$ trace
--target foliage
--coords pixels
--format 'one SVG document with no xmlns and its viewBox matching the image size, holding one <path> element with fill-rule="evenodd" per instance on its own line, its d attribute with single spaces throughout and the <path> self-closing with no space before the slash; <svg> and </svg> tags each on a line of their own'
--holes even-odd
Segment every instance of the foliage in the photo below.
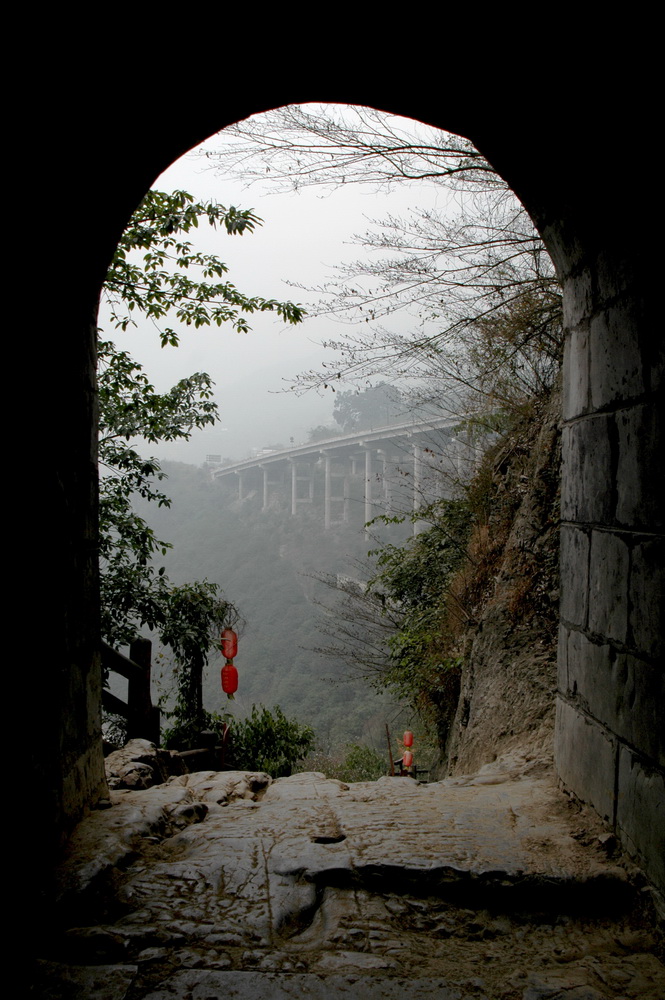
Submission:
<svg viewBox="0 0 665 1000">
<path fill-rule="evenodd" d="M 347 747 L 347 752 L 339 772 L 339 779 L 345 782 L 374 781 L 386 774 L 387 770 L 385 758 L 377 751 L 364 744 L 352 744 Z"/>
<path fill-rule="evenodd" d="M 104 296 L 110 307 L 112 320 L 117 328 L 125 330 L 131 324 L 135 325 L 134 314 L 141 313 L 158 324 L 171 315 L 182 325 L 196 327 L 229 324 L 238 332 L 246 333 L 250 329 L 246 316 L 256 312 L 274 312 L 287 322 L 299 323 L 304 311 L 299 305 L 243 295 L 229 280 L 214 281 L 228 273 L 228 267 L 216 256 L 196 251 L 190 242 L 182 238 L 203 220 L 213 227 L 221 224 L 230 236 L 252 232 L 263 221 L 251 211 L 225 207 L 215 202 L 195 202 L 193 196 L 183 191 L 168 193 L 150 190 L 133 215 L 114 254 L 104 287 Z M 161 345 L 178 345 L 179 335 L 174 328 L 161 326 L 160 333 Z"/>
<path fill-rule="evenodd" d="M 132 440 L 139 435 L 151 443 L 188 438 L 193 427 L 201 428 L 215 421 L 218 409 L 212 399 L 212 382 L 204 372 L 182 380 L 166 394 L 157 394 L 141 367 L 126 352 L 118 351 L 108 340 L 99 343 L 98 381 L 100 405 L 99 443 L 100 479 L 100 528 L 99 537 L 101 568 L 102 635 L 114 647 L 129 643 L 143 624 L 153 628 L 165 624 L 168 614 L 168 582 L 163 573 L 151 561 L 156 554 L 164 554 L 169 544 L 160 539 L 135 510 L 133 504 L 136 497 L 167 507 L 171 501 L 158 485 L 165 476 L 157 459 L 142 457 Z"/>
<path fill-rule="evenodd" d="M 169 547 L 133 509 L 137 497 L 163 507 L 171 503 L 159 485 L 164 476 L 157 458 L 143 458 L 134 442 L 139 438 L 151 444 L 189 438 L 194 428 L 200 429 L 218 420 L 218 410 L 213 398 L 213 382 L 205 372 L 183 379 L 166 393 L 157 393 L 139 364 L 107 340 L 100 340 L 98 374 L 100 409 L 99 453 L 100 463 L 100 557 L 103 637 L 114 647 L 130 642 L 142 625 L 157 629 L 163 641 L 172 646 L 181 669 L 196 663 L 209 647 L 212 623 L 227 622 L 235 612 L 216 586 L 205 582 L 191 585 L 190 591 L 171 587 L 162 568 L 157 568 L 152 559 Z M 304 314 L 298 305 L 242 295 L 229 281 L 216 281 L 227 273 L 227 266 L 214 255 L 197 252 L 185 237 L 203 221 L 214 227 L 221 225 L 231 236 L 253 231 L 262 221 L 250 210 L 228 209 L 214 202 L 198 203 L 187 192 L 149 192 L 132 217 L 113 256 L 103 290 L 115 327 L 125 330 L 140 313 L 158 326 L 162 346 L 178 344 L 178 332 L 162 323 L 173 319 L 186 327 L 228 323 L 240 333 L 249 330 L 247 316 L 258 311 L 273 311 L 290 323 L 298 323 Z"/>
<path fill-rule="evenodd" d="M 311 428 L 308 434 L 308 442 L 310 443 L 325 440 L 334 437 L 340 433 L 338 429 L 332 426 L 326 425 L 318 425 L 315 427 Z"/>
<path fill-rule="evenodd" d="M 221 630 L 228 627 L 237 627 L 241 617 L 233 605 L 221 599 L 218 585 L 207 581 L 199 581 L 170 589 L 167 601 L 167 612 L 161 632 L 162 641 L 170 647 L 178 665 L 187 665 L 199 658 L 202 664 L 206 663 L 213 644 L 218 645 Z"/>
<path fill-rule="evenodd" d="M 297 767 L 298 772 L 316 771 L 323 774 L 328 778 L 346 782 L 375 781 L 387 773 L 387 757 L 365 743 L 347 743 L 343 748 L 332 751 L 325 751 L 319 748 L 311 752 L 307 756 Z"/>
<path fill-rule="evenodd" d="M 200 733 L 205 730 L 211 730 L 221 735 L 224 719 L 203 709 L 202 684 L 202 673 L 212 651 L 217 649 L 221 630 L 226 627 L 237 626 L 239 618 L 236 608 L 224 599 L 217 584 L 205 580 L 176 587 L 165 585 L 158 605 L 159 617 L 156 626 L 162 642 L 171 648 L 175 662 L 174 674 L 177 693 L 174 709 L 167 714 L 172 722 L 163 735 L 164 745 L 174 749 L 192 749 L 201 745 Z"/>
<path fill-rule="evenodd" d="M 434 522 L 429 529 L 420 533 L 403 546 L 388 545 L 377 553 L 377 573 L 368 585 L 368 590 L 380 600 L 383 615 L 390 607 L 396 627 L 388 640 L 389 660 L 383 673 L 383 683 L 387 684 L 399 695 L 421 709 L 424 695 L 431 701 L 438 689 L 449 689 L 451 679 L 459 670 L 458 658 L 450 656 L 444 625 L 445 596 L 452 576 L 465 557 L 471 522 L 469 507 L 464 499 L 439 501 L 429 513 Z"/>
<path fill-rule="evenodd" d="M 469 369 L 474 379 L 474 388 L 485 401 L 485 408 L 494 418 L 498 412 L 513 418 L 520 409 L 537 397 L 547 397 L 556 383 L 562 360 L 561 298 L 558 289 L 534 287 L 526 290 L 518 299 L 508 303 L 488 316 L 478 319 L 474 327 L 474 335 L 469 345 Z"/>
<path fill-rule="evenodd" d="M 336 606 L 334 624 L 324 621 L 320 628 L 333 642 L 319 650 L 323 655 L 345 656 L 374 686 L 387 688 L 419 710 L 427 709 L 427 705 L 449 695 L 459 673 L 459 657 L 452 655 L 445 631 L 445 601 L 450 581 L 464 559 L 472 520 L 466 499 L 438 501 L 418 514 L 431 520 L 431 526 L 402 545 L 389 544 L 369 553 L 376 558 L 374 574 L 366 584 L 349 579 L 327 578 L 328 585 L 342 601 Z"/>
<path fill-rule="evenodd" d="M 222 716 L 217 713 L 204 710 L 192 716 L 177 709 L 168 715 L 174 721 L 162 731 L 162 744 L 166 749 L 181 751 L 196 749 L 200 749 L 202 745 L 201 733 L 207 731 L 214 732 L 220 741 L 222 737 L 225 727 L 228 723 L 228 716 Z"/>
<path fill-rule="evenodd" d="M 128 737 L 128 726 L 127 719 L 123 716 L 108 712 L 102 709 L 102 736 L 105 744 L 115 749 L 119 749 L 126 744 Z"/>
<path fill-rule="evenodd" d="M 333 410 L 333 417 L 346 433 L 350 433 L 356 430 L 362 430 L 382 427 L 388 425 L 399 407 L 401 396 L 400 390 L 381 381 L 376 385 L 366 388 L 362 391 L 352 390 L 337 393 Z"/>
<path fill-rule="evenodd" d="M 307 754 L 314 741 L 314 731 L 308 726 L 300 724 L 296 721 L 287 719 L 279 706 L 275 706 L 272 711 L 263 706 L 252 706 L 251 716 L 245 720 L 233 723 L 229 759 L 233 766 L 240 770 L 264 771 L 274 777 L 288 776 L 292 771 L 293 765 Z"/>
</svg>

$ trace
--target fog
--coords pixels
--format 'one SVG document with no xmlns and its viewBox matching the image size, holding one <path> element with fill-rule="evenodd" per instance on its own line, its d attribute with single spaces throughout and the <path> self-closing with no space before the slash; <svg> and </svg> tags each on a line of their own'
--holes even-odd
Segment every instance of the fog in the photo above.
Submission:
<svg viewBox="0 0 665 1000">
<path fill-rule="evenodd" d="M 157 328 L 140 318 L 136 329 L 114 330 L 103 307 L 99 321 L 104 335 L 141 362 L 157 390 L 164 391 L 181 378 L 198 371 L 208 371 L 215 383 L 221 421 L 214 427 L 194 432 L 190 441 L 146 447 L 160 458 L 200 465 L 209 453 L 241 459 L 251 451 L 274 443 L 306 440 L 309 428 L 331 422 L 334 395 L 330 391 L 297 396 L 287 388 L 297 373 L 335 358 L 319 345 L 327 338 L 341 336 L 348 327 L 329 317 L 308 317 L 298 326 L 288 326 L 268 313 L 250 317 L 251 333 L 239 335 L 230 328 L 180 328 L 181 346 L 161 348 Z M 418 205 L 434 207 L 445 195 L 433 184 L 421 184 L 386 193 L 359 186 L 341 186 L 331 192 L 308 188 L 298 193 L 276 193 L 220 177 L 200 153 L 206 148 L 215 148 L 223 139 L 223 132 L 176 162 L 155 181 L 154 187 L 161 190 L 185 189 L 199 200 L 213 199 L 223 204 L 252 209 L 265 221 L 254 233 L 238 237 L 203 225 L 188 236 L 197 249 L 217 254 L 229 266 L 228 279 L 245 294 L 306 303 L 316 296 L 289 286 L 288 281 L 311 287 L 331 277 L 335 263 L 358 258 L 363 249 L 349 244 L 353 234 L 366 228 L 368 221 Z"/>
</svg>

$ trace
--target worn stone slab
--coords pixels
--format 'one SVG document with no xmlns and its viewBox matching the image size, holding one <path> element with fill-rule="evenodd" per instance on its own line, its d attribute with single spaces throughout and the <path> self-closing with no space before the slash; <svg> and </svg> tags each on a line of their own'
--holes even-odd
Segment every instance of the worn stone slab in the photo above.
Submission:
<svg viewBox="0 0 665 1000">
<path fill-rule="evenodd" d="M 555 740 L 555 757 L 558 773 L 563 783 L 583 801 L 591 804 L 598 813 L 609 821 L 613 821 L 615 805 L 614 784 L 616 765 L 617 742 L 603 728 L 560 697 L 557 697 Z"/>
<path fill-rule="evenodd" d="M 147 790 L 115 794 L 113 809 L 97 815 L 77 833 L 66 879 L 80 888 L 107 867 L 117 865 L 138 836 L 168 844 L 170 856 L 147 867 L 135 866 L 128 873 L 119 892 L 122 903 L 145 911 L 146 922 L 177 930 L 182 920 L 201 926 L 223 924 L 235 941 L 247 945 L 268 940 L 274 933 L 306 925 L 316 905 L 316 892 L 326 885 L 370 884 L 380 891 L 403 881 L 438 893 L 470 880 L 509 885 L 536 879 L 548 884 L 594 877 L 594 863 L 571 835 L 564 813 L 553 806 L 553 781 L 516 774 L 508 766 L 487 766 L 478 775 L 421 785 L 407 778 L 389 778 L 347 786 L 314 773 L 268 783 L 263 776 L 237 774 L 198 774 Z"/>
<path fill-rule="evenodd" d="M 621 747 L 619 761 L 617 824 L 629 850 L 643 860 L 647 873 L 659 887 L 665 886 L 665 779 L 663 771 L 649 766 L 626 747 Z"/>
<path fill-rule="evenodd" d="M 629 620 L 632 645 L 663 665 L 665 657 L 665 539 L 661 538 L 641 539 L 633 546 L 631 557 L 631 571 L 629 589 Z M 662 492 L 660 498 L 662 506 Z"/>
<path fill-rule="evenodd" d="M 560 615 L 565 623 L 584 628 L 587 620 L 589 572 L 589 551 L 590 545 L 588 532 L 566 525 L 562 525 L 560 539 L 560 568 L 562 584 Z"/>
<path fill-rule="evenodd" d="M 618 652 L 608 644 L 594 643 L 582 633 L 562 630 L 559 651 L 559 688 L 569 701 L 575 701 L 583 711 L 601 722 L 611 731 L 661 767 L 665 767 L 665 721 L 662 716 L 665 703 L 665 673 L 662 668 L 626 653 Z"/>
<path fill-rule="evenodd" d="M 589 630 L 607 638 L 626 644 L 628 636 L 628 612 L 629 608 L 628 587 L 630 560 L 630 551 L 625 537 L 611 532 L 594 530 L 591 535 L 588 625 Z"/>
<path fill-rule="evenodd" d="M 186 774 L 187 769 L 178 753 L 161 748 L 157 748 L 154 743 L 143 739 L 132 739 L 123 748 L 110 753 L 105 759 L 105 768 L 107 780 L 110 789 L 129 788 L 145 788 L 167 781 L 170 776 Z"/>
<path fill-rule="evenodd" d="M 614 483 L 615 477 L 611 441 L 615 434 L 614 417 L 610 414 L 593 414 L 580 419 L 562 429 L 561 520 L 584 523 L 611 524 L 614 512 Z"/>
<path fill-rule="evenodd" d="M 590 407 L 589 356 L 589 339 L 587 326 L 583 325 L 570 331 L 565 343 L 563 365 L 564 373 L 562 381 L 563 385 L 562 416 L 565 421 L 586 413 Z"/>
<path fill-rule="evenodd" d="M 665 449 L 663 438 L 662 420 L 656 407 L 641 405 L 622 409 L 616 416 L 618 436 L 617 491 L 617 520 L 625 527 L 656 532 L 663 529 L 663 496 L 665 492 L 665 465 L 662 460 Z"/>
<path fill-rule="evenodd" d="M 599 313 L 591 320 L 589 341 L 591 398 L 593 409 L 600 409 L 612 404 L 620 403 L 632 397 L 638 397 L 644 391 L 643 364 L 639 335 L 640 323 L 635 314 L 635 306 L 616 306 L 606 312 Z"/>
</svg>

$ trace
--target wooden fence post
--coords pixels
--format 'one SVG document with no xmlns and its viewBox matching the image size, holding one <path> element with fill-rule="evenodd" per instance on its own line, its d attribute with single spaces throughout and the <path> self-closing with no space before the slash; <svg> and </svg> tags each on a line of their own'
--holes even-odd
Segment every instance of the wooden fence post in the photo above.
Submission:
<svg viewBox="0 0 665 1000">
<path fill-rule="evenodd" d="M 142 637 L 137 637 L 130 646 L 130 658 L 141 670 L 132 672 L 128 680 L 128 704 L 130 711 L 128 722 L 128 738 L 146 738 L 158 744 L 160 736 L 159 727 L 159 709 L 155 730 L 155 711 L 152 706 L 150 685 L 151 679 L 151 657 L 152 645 L 151 641 Z"/>
</svg>

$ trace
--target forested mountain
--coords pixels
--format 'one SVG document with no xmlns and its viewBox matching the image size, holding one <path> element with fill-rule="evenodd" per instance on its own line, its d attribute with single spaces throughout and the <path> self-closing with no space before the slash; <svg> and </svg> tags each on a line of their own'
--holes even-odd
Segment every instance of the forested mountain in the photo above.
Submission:
<svg viewBox="0 0 665 1000">
<path fill-rule="evenodd" d="M 247 714 L 253 704 L 276 705 L 314 728 L 319 747 L 328 751 L 354 741 L 382 747 L 385 721 L 401 726 L 410 718 L 385 692 L 376 692 L 354 672 L 353 663 L 322 657 L 313 650 L 327 643 L 319 630 L 323 621 L 332 623 L 321 604 L 330 604 L 332 594 L 316 577 L 321 574 L 359 575 L 358 563 L 366 558 L 370 544 L 360 530 L 338 526 L 324 533 L 319 517 L 292 516 L 284 509 L 253 510 L 237 501 L 237 492 L 212 481 L 206 470 L 178 463 L 162 463 L 168 478 L 163 485 L 173 504 L 170 508 L 147 504 L 136 506 L 159 536 L 174 545 L 160 561 L 175 584 L 203 578 L 221 585 L 227 599 L 236 604 L 247 624 L 241 629 L 237 665 L 241 683 L 235 701 L 227 701 L 220 688 L 219 671 L 222 660 L 211 662 L 204 679 L 204 704 L 210 711 L 230 711 L 238 717 Z M 168 651 L 164 651 L 161 682 L 164 692 L 171 686 Z"/>
</svg>

